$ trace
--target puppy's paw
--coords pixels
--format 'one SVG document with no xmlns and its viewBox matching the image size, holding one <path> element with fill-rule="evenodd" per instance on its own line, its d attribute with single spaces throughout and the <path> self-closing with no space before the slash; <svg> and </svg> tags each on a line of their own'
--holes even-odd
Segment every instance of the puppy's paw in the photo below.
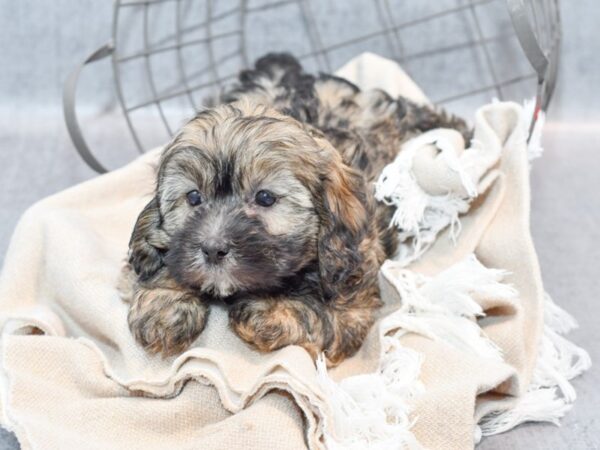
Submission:
<svg viewBox="0 0 600 450">
<path fill-rule="evenodd" d="M 320 320 L 312 310 L 300 304 L 296 305 L 282 300 L 250 300 L 237 302 L 229 308 L 229 324 L 239 337 L 262 352 L 269 352 L 290 345 L 299 345 L 309 352 L 314 359 L 322 349 L 323 334 Z"/>
<path fill-rule="evenodd" d="M 204 328 L 208 314 L 208 308 L 201 300 L 190 294 L 174 290 L 157 288 L 158 289 L 140 289 L 135 295 L 128 316 L 129 327 L 136 341 L 148 352 L 154 354 L 160 353 L 164 357 L 175 355 L 180 353 L 187 349 L 200 334 Z"/>
</svg>

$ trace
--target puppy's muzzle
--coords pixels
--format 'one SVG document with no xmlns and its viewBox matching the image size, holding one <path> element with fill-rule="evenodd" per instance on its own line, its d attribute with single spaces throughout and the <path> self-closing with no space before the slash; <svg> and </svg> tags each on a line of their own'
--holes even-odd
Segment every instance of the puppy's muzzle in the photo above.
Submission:
<svg viewBox="0 0 600 450">
<path fill-rule="evenodd" d="M 221 263 L 224 259 L 230 252 L 230 246 L 228 242 L 222 241 L 210 241 L 202 244 L 201 247 L 205 260 L 207 263 L 216 265 Z"/>
</svg>

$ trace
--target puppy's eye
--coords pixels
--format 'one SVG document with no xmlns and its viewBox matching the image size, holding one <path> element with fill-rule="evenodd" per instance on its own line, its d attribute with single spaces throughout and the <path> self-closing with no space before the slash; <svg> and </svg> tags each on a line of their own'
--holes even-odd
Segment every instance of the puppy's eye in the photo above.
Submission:
<svg viewBox="0 0 600 450">
<path fill-rule="evenodd" d="M 202 203 L 202 198 L 200 194 L 197 190 L 192 190 L 186 194 L 187 199 L 188 203 L 192 206 L 196 206 Z"/>
<path fill-rule="evenodd" d="M 275 202 L 276 201 L 276 197 L 271 193 L 269 191 L 261 190 L 256 194 L 255 199 L 256 203 L 261 206 L 266 207 L 272 206 Z"/>
</svg>

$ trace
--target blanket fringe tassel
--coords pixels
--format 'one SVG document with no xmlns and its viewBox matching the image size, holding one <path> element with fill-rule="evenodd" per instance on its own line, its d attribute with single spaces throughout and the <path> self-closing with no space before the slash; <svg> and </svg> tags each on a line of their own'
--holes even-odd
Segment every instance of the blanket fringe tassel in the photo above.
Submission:
<svg viewBox="0 0 600 450">
<path fill-rule="evenodd" d="M 421 355 L 413 350 L 402 347 L 397 339 L 387 336 L 381 336 L 382 352 L 379 369 L 373 373 L 347 377 L 337 384 L 328 374 L 324 357 L 317 359 L 317 376 L 329 409 L 328 413 L 323 415 L 324 423 L 324 439 L 327 450 L 422 450 L 423 448 L 410 430 L 413 424 L 409 416 L 411 409 L 409 405 L 410 400 L 425 389 L 418 380 L 421 366 Z"/>
<path fill-rule="evenodd" d="M 396 208 L 389 227 L 398 227 L 399 248 L 393 259 L 405 266 L 416 260 L 431 247 L 440 231 L 450 226 L 450 237 L 455 242 L 461 231 L 459 215 L 468 211 L 471 200 L 478 194 L 476 185 L 466 172 L 456 154 L 454 146 L 442 137 L 430 135 L 421 135 L 405 144 L 395 160 L 384 168 L 375 186 L 375 198 L 379 201 Z M 411 169 L 416 152 L 426 145 L 435 145 L 451 170 L 457 173 L 466 192 L 466 196 L 450 191 L 445 195 L 431 195 L 420 186 Z"/>
<path fill-rule="evenodd" d="M 485 268 L 473 254 L 464 260 L 432 278 L 423 276 L 405 269 L 397 262 L 387 261 L 382 268 L 382 273 L 397 289 L 403 299 L 401 308 L 381 321 L 379 328 L 382 350 L 379 369 L 374 373 L 349 377 L 337 383 L 328 375 L 324 358 L 317 359 L 318 381 L 323 391 L 329 411 L 324 417 L 324 439 L 328 450 L 356 450 L 361 449 L 380 450 L 423 449 L 411 431 L 414 421 L 410 419 L 412 400 L 425 390 L 419 380 L 422 355 L 417 352 L 402 346 L 398 337 L 410 332 L 424 335 L 432 339 L 442 340 L 461 350 L 474 353 L 482 357 L 501 360 L 500 351 L 482 332 L 474 319 L 485 314 L 474 299 L 482 295 L 506 299 L 509 303 L 516 295 L 516 290 L 501 282 L 507 272 L 501 270 Z"/>
<path fill-rule="evenodd" d="M 403 300 L 402 307 L 381 321 L 379 328 L 382 345 L 382 354 L 377 372 L 347 378 L 337 383 L 328 375 L 324 358 L 317 360 L 317 374 L 330 412 L 324 415 L 324 437 L 327 448 L 331 450 L 347 450 L 362 449 L 383 450 L 422 449 L 411 430 L 414 421 L 410 417 L 412 400 L 424 390 L 419 378 L 422 356 L 416 352 L 401 345 L 398 338 L 404 334 L 412 332 L 443 341 L 463 351 L 475 353 L 481 357 L 499 360 L 503 356 L 477 325 L 475 319 L 485 314 L 475 300 L 479 296 L 495 296 L 510 304 L 518 293 L 510 286 L 502 283 L 506 271 L 487 268 L 480 263 L 474 255 L 470 256 L 432 278 L 417 274 L 392 261 L 385 262 L 381 273 L 397 289 Z M 560 307 L 546 294 L 544 309 L 544 329 L 536 365 L 528 391 L 510 409 L 486 414 L 475 428 L 475 443 L 483 437 L 505 432 L 524 422 L 544 421 L 556 424 L 572 406 L 577 394 L 569 381 L 592 366 L 588 353 L 562 336 L 578 326 L 575 319 Z"/>
<path fill-rule="evenodd" d="M 483 436 L 495 435 L 509 430 L 525 422 L 549 422 L 559 426 L 559 421 L 571 408 L 576 398 L 576 393 L 570 381 L 591 367 L 591 359 L 586 351 L 566 339 L 563 335 L 577 327 L 577 323 L 573 317 L 553 302 L 550 296 L 545 294 L 544 329 L 539 348 L 539 354 L 528 391 L 518 399 L 517 403 L 510 409 L 500 412 L 493 412 L 483 417 L 475 431 L 476 443 Z"/>
</svg>

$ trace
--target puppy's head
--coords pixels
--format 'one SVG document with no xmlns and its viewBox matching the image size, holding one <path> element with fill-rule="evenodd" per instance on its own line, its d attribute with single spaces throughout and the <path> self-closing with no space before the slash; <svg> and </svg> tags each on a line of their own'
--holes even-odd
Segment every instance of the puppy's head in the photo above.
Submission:
<svg viewBox="0 0 600 450">
<path fill-rule="evenodd" d="M 327 286 L 326 294 L 347 281 L 360 258 L 359 244 L 364 237 L 367 225 L 364 178 L 342 163 L 340 155 L 327 141 L 295 120 L 271 110 L 241 102 L 223 106 L 201 113 L 186 125 L 163 154 L 159 165 L 156 195 L 139 217 L 130 244 L 130 260 L 139 277 L 149 279 L 164 265 L 180 284 L 217 297 L 223 297 L 242 292 L 285 289 L 286 280 L 318 261 L 322 284 Z"/>
</svg>

